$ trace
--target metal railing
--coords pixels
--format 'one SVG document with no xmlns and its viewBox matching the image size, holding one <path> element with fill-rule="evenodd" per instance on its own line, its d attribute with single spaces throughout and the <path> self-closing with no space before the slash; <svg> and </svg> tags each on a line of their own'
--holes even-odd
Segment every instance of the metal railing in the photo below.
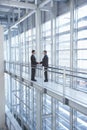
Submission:
<svg viewBox="0 0 87 130">
<path fill-rule="evenodd" d="M 87 92 L 87 72 L 86 74 L 85 70 L 79 71 L 75 69 L 71 70 L 69 68 L 63 67 L 54 67 L 49 66 L 47 70 L 48 74 L 49 81 L 56 83 L 60 85 L 63 85 L 64 88 L 64 86 L 79 90 L 80 91 Z M 11 62 L 7 62 L 5 61 L 4 67 L 5 69 L 3 70 L 11 72 L 15 74 L 18 74 L 23 77 L 23 76 L 28 79 L 31 79 L 31 65 L 29 64 Z M 39 78 L 42 83 L 44 82 L 44 69 L 41 65 L 37 65 L 36 70 L 36 76 L 38 80 Z"/>
</svg>

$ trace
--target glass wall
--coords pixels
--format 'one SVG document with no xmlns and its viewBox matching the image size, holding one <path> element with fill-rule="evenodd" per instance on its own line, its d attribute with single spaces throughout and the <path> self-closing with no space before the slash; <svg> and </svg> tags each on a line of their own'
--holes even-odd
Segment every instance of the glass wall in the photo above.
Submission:
<svg viewBox="0 0 87 130">
<path fill-rule="evenodd" d="M 83 5 L 80 7 L 77 6 L 76 10 L 77 14 L 77 23 L 78 21 L 77 26 L 77 30 L 78 28 L 77 35 L 77 67 L 81 69 L 87 69 L 87 56 L 86 58 L 87 52 L 87 34 L 86 36 L 87 32 L 87 14 L 86 10 L 87 8 L 87 4 L 86 6 L 87 2 L 85 5 Z"/>
<path fill-rule="evenodd" d="M 57 129 L 61 130 L 65 129 L 63 130 L 69 130 L 70 128 L 70 107 L 69 107 L 65 105 L 60 102 L 56 101 L 56 130 L 59 130 Z"/>
<path fill-rule="evenodd" d="M 66 13 L 65 13 L 56 18 L 56 56 L 57 54 L 56 59 L 57 57 L 56 61 L 56 65 L 70 67 L 70 12 Z"/>
<path fill-rule="evenodd" d="M 87 126 L 87 122 L 86 124 L 87 120 L 87 116 L 86 116 L 83 114 L 77 111 L 75 111 L 74 122 L 76 123 L 74 124 L 75 126 L 74 125 L 75 129 L 80 130 L 78 129 L 85 130 L 86 130 Z"/>
<path fill-rule="evenodd" d="M 87 51 L 87 34 L 86 36 L 87 30 L 87 17 L 86 19 L 87 15 L 86 9 L 87 7 L 87 2 L 85 2 L 85 0 L 82 1 L 84 2 L 78 1 L 75 0 L 74 3 L 75 1 L 74 17 L 74 42 L 73 40 L 74 46 L 73 50 L 74 54 L 74 58 L 73 56 L 74 64 L 74 68 L 82 72 L 86 72 L 87 70 L 87 57 L 86 59 Z M 87 93 L 87 81 L 83 78 L 84 79 L 79 79 L 78 77 L 77 82 L 77 88 L 82 91 L 86 91 Z M 86 74 L 84 73 L 83 73 L 78 76 L 84 76 L 84 74 L 86 78 Z"/>
<path fill-rule="evenodd" d="M 59 100 L 54 98 L 51 92 L 53 92 L 55 88 L 55 83 L 57 87 L 57 90 L 59 86 L 62 93 L 64 87 L 70 89 L 77 89 L 80 91 L 87 93 L 87 57 L 86 59 L 87 53 L 87 1 L 83 0 L 83 2 L 80 0 L 74 0 L 74 5 L 72 5 L 73 8 L 71 9 L 71 0 L 65 1 L 59 2 L 54 2 L 56 6 L 53 5 L 54 8 L 50 7 L 51 3 L 50 2 L 45 6 L 44 11 L 42 9 L 40 18 L 41 22 L 40 28 L 41 34 L 38 34 L 40 37 L 39 41 L 40 49 L 38 53 L 41 60 L 43 56 L 43 50 L 47 50 L 47 52 L 49 59 L 49 66 L 54 67 L 52 73 L 50 69 L 49 76 L 49 82 L 44 85 L 44 82 L 42 82 L 41 76 L 36 75 L 38 80 L 36 86 L 31 82 L 30 77 L 30 62 L 31 64 L 30 58 L 32 49 L 36 50 L 37 46 L 37 31 L 35 20 L 35 14 L 26 19 L 18 24 L 17 27 L 10 30 L 8 32 L 5 36 L 5 58 L 3 58 L 7 61 L 6 66 L 6 70 L 9 74 L 5 74 L 5 78 L 6 96 L 7 105 L 10 109 L 22 127 L 23 130 L 25 129 L 23 125 L 24 123 L 30 130 L 36 130 L 37 124 L 36 126 L 37 118 L 37 111 L 40 112 L 38 108 L 38 103 L 41 111 L 40 120 L 41 118 L 41 124 L 42 130 L 70 130 L 72 127 L 72 130 L 86 130 L 87 126 L 87 116 L 81 113 L 73 108 L 69 106 L 64 104 L 63 100 Z M 48 85 L 50 89 L 50 95 L 47 94 L 46 90 L 41 90 L 42 87 L 47 89 Z M 38 90 L 38 82 L 41 86 Z M 38 101 L 38 92 L 40 97 L 39 102 Z M 52 11 L 56 7 L 56 12 Z M 27 81 L 26 85 L 24 81 Z M 70 56 L 72 52 L 72 57 Z"/>
<path fill-rule="evenodd" d="M 43 21 L 45 22 L 42 22 L 41 29 L 41 43 L 40 43 L 42 47 L 42 51 L 45 50 L 47 50 L 47 53 L 49 58 L 49 62 L 50 66 L 52 64 L 51 57 L 52 55 L 51 54 L 52 50 L 51 45 L 52 45 L 51 34 L 51 13 L 49 11 L 45 12 L 43 12 L 45 11 L 41 12 L 41 21 Z M 48 19 L 50 20 L 47 20 Z M 42 58 L 42 55 L 41 56 Z"/>
</svg>

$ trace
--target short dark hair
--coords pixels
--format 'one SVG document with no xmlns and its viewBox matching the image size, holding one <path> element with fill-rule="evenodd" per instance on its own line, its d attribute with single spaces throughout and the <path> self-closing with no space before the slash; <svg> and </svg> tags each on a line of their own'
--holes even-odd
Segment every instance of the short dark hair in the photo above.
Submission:
<svg viewBox="0 0 87 130">
<path fill-rule="evenodd" d="M 48 51 L 44 50 L 45 53 L 48 53 L 46 52 Z"/>
<path fill-rule="evenodd" d="M 32 53 L 36 52 L 34 51 L 36 50 L 32 50 Z"/>
</svg>

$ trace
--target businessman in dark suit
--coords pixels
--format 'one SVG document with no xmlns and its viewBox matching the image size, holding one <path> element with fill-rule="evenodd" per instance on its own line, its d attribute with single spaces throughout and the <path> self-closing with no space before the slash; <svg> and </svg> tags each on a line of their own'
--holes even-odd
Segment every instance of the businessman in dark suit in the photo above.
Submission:
<svg viewBox="0 0 87 130">
<path fill-rule="evenodd" d="M 44 56 L 41 62 L 39 63 L 43 65 L 41 66 L 44 66 L 44 74 L 45 78 L 44 82 L 48 82 L 48 75 L 47 71 L 48 67 L 48 59 L 47 52 L 48 51 L 44 50 Z"/>
<path fill-rule="evenodd" d="M 32 50 L 31 61 L 31 79 L 32 81 L 36 81 L 35 76 L 36 71 L 36 67 L 38 63 L 36 60 L 35 55 L 35 50 Z"/>
</svg>

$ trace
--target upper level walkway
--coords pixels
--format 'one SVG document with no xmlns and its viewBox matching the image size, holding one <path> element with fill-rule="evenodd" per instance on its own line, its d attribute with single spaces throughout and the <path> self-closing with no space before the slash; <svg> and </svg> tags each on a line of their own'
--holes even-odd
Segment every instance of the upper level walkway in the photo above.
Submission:
<svg viewBox="0 0 87 130">
<path fill-rule="evenodd" d="M 26 85 L 32 88 L 33 87 L 38 89 L 42 92 L 47 94 L 53 97 L 54 98 L 59 99 L 57 100 L 69 106 L 86 115 L 87 115 L 87 74 L 85 72 L 75 71 L 71 71 L 67 69 L 63 68 L 59 68 L 49 67 L 48 70 L 48 74 L 49 80 L 48 82 L 44 82 L 44 69 L 41 67 L 37 67 L 37 71 L 36 76 L 37 82 L 35 82 L 31 81 L 30 76 L 30 67 L 27 65 L 20 64 L 14 63 L 6 63 L 5 66 L 5 73 L 9 74 L 9 75 L 17 80 L 22 82 Z"/>
</svg>

